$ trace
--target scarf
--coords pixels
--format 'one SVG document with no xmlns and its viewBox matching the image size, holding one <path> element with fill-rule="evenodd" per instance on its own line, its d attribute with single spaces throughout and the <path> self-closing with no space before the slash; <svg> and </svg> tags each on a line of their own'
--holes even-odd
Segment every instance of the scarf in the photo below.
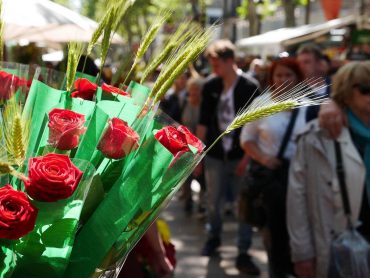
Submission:
<svg viewBox="0 0 370 278">
<path fill-rule="evenodd" d="M 352 111 L 348 109 L 347 114 L 349 125 L 353 135 L 353 140 L 356 146 L 360 148 L 363 156 L 366 169 L 366 185 L 367 197 L 370 204 L 370 127 L 367 127 Z"/>
</svg>

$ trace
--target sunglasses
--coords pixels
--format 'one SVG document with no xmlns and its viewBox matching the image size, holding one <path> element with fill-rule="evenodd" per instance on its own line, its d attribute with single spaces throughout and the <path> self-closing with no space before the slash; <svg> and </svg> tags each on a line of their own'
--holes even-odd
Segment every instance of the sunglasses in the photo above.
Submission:
<svg viewBox="0 0 370 278">
<path fill-rule="evenodd" d="M 352 87 L 359 89 L 357 90 L 363 95 L 370 95 L 370 86 L 365 84 L 356 84 Z"/>
</svg>

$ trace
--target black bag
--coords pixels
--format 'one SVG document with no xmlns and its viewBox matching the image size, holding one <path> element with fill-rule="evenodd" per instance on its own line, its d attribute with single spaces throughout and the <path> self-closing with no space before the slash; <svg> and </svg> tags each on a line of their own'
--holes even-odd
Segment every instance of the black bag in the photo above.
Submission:
<svg viewBox="0 0 370 278">
<path fill-rule="evenodd" d="M 239 207 L 239 213 L 241 217 L 241 220 L 249 224 L 260 228 L 265 226 L 267 218 L 267 206 L 274 206 L 274 203 L 278 203 L 285 198 L 287 181 L 288 176 L 289 162 L 284 160 L 280 168 L 273 170 L 269 169 L 261 165 L 255 161 L 251 161 L 251 167 L 253 170 L 249 169 L 249 174 L 245 179 L 245 185 L 241 192 Z"/>
<path fill-rule="evenodd" d="M 240 193 L 239 200 L 239 215 L 241 220 L 253 226 L 260 227 L 258 228 L 265 226 L 267 218 L 266 208 L 266 204 L 272 204 L 285 198 L 287 181 L 288 179 L 289 161 L 282 158 L 290 138 L 299 109 L 293 110 L 291 118 L 281 143 L 277 157 L 282 163 L 280 168 L 272 170 L 267 168 L 256 161 L 251 160 L 249 167 L 248 174 L 245 179 L 245 185 Z"/>
</svg>

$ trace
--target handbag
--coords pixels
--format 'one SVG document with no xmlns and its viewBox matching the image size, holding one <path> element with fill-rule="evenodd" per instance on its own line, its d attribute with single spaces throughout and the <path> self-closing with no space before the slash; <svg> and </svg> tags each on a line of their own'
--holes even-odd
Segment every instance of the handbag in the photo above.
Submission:
<svg viewBox="0 0 370 278">
<path fill-rule="evenodd" d="M 255 160 L 251 160 L 249 167 L 248 175 L 245 178 L 244 188 L 241 191 L 239 201 L 239 213 L 241 220 L 251 225 L 259 228 L 265 226 L 267 219 L 265 205 L 266 199 L 270 199 L 271 187 L 283 189 L 278 191 L 283 195 L 285 191 L 284 186 L 286 187 L 288 177 L 289 161 L 283 158 L 284 153 L 289 141 L 295 124 L 299 109 L 294 109 L 292 113 L 291 117 L 281 143 L 277 157 L 282 161 L 282 165 L 277 169 L 272 170 L 262 165 Z"/>
<path fill-rule="evenodd" d="M 330 248 L 330 256 L 328 274 L 328 278 L 362 278 L 369 277 L 370 273 L 370 245 L 356 229 L 351 220 L 351 209 L 348 196 L 347 188 L 345 182 L 345 175 L 340 144 L 335 140 L 336 170 L 339 182 L 344 211 L 347 221 L 347 228 L 332 240 Z"/>
</svg>

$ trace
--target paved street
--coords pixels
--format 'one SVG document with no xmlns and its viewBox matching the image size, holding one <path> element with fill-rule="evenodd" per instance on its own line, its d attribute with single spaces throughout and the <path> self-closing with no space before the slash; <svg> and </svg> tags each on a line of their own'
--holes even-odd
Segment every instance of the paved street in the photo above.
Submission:
<svg viewBox="0 0 370 278">
<path fill-rule="evenodd" d="M 175 274 L 175 278 L 214 278 L 237 277 L 250 277 L 244 274 L 240 274 L 234 265 L 237 254 L 237 249 L 235 245 L 236 228 L 237 228 L 236 222 L 234 216 L 226 216 L 225 219 L 223 239 L 223 243 L 218 257 L 212 258 L 204 257 L 200 256 L 200 251 L 205 240 L 206 235 L 204 231 L 205 222 L 198 218 L 196 213 L 190 216 L 186 215 L 183 209 L 183 203 L 175 197 L 167 209 L 162 213 L 162 217 L 167 221 L 170 226 L 173 242 L 176 246 L 177 258 L 178 263 Z M 260 277 L 267 278 L 267 256 L 263 248 L 260 236 L 255 232 L 253 240 L 253 247 L 249 254 L 254 255 L 254 261 L 260 266 L 262 273 Z"/>
</svg>

